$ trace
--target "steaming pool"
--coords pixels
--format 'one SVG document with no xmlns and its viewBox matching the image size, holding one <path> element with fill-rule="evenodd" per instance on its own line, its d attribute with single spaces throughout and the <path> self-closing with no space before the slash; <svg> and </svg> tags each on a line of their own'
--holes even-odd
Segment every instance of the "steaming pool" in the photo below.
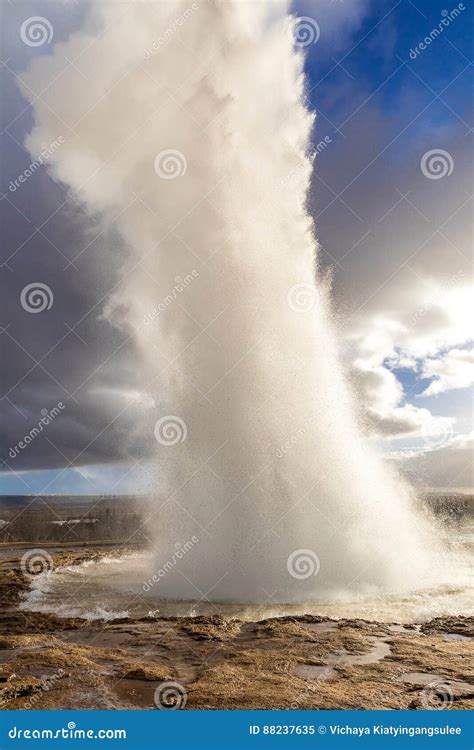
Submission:
<svg viewBox="0 0 474 750">
<path fill-rule="evenodd" d="M 177 601 L 159 597 L 159 582 L 148 591 L 144 590 L 144 585 L 149 579 L 152 568 L 152 557 L 149 553 L 117 554 L 112 553 L 97 560 L 90 560 L 44 572 L 34 578 L 20 605 L 22 609 L 58 615 L 62 617 L 76 617 L 92 620 L 103 619 L 177 617 L 218 614 L 253 621 L 277 616 L 311 614 L 337 619 L 358 618 L 387 622 L 412 623 L 423 622 L 442 615 L 474 615 L 474 591 L 468 557 L 462 558 L 465 564 L 458 566 L 453 582 L 444 582 L 436 587 L 395 594 L 376 592 L 364 595 L 342 594 L 332 596 L 331 600 L 307 601 L 296 604 L 282 604 L 269 601 L 259 605 L 209 601 L 203 598 L 192 601 Z M 470 553 L 474 547 L 474 522 L 469 521 L 456 529 L 457 545 Z"/>
</svg>

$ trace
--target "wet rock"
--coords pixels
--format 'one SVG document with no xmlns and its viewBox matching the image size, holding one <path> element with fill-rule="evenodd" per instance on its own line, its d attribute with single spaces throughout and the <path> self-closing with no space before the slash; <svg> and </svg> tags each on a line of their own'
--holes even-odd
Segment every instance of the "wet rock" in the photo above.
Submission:
<svg viewBox="0 0 474 750">
<path fill-rule="evenodd" d="M 183 625 L 184 630 L 191 635 L 197 640 L 210 641 L 224 641 L 232 639 L 240 632 L 242 625 L 241 621 L 235 619 L 231 619 L 218 615 L 207 617 L 186 618 L 186 624 Z"/>
<path fill-rule="evenodd" d="M 452 633 L 472 638 L 474 637 L 474 617 L 446 616 L 435 618 L 426 623 L 423 623 L 420 627 L 421 632 L 428 634 L 435 633 Z"/>
<path fill-rule="evenodd" d="M 117 670 L 117 674 L 121 677 L 131 680 L 162 681 L 171 679 L 171 671 L 169 667 L 154 665 L 147 666 L 142 664 L 129 665 L 123 664 Z"/>
<path fill-rule="evenodd" d="M 27 583 L 22 577 L 18 557 L 0 573 L 0 700 L 5 709 L 128 708 L 155 709 L 154 694 L 160 683 L 171 679 L 180 683 L 187 694 L 187 709 L 384 709 L 469 708 L 473 702 L 474 675 L 472 653 L 473 618 L 441 617 L 417 627 L 382 623 L 359 619 L 333 620 L 311 615 L 271 618 L 253 622 L 219 616 L 130 618 L 125 621 L 91 621 L 22 611 L 17 608 Z M 90 559 L 87 550 L 55 554 L 55 565 Z M 407 675 L 428 675 L 427 679 L 408 680 Z M 462 639 L 446 638 L 455 633 Z"/>
</svg>

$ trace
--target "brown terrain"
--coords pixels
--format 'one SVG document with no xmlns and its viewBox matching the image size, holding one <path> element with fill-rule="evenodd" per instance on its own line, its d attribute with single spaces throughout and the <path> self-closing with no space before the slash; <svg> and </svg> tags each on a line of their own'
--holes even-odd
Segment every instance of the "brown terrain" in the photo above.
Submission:
<svg viewBox="0 0 474 750">
<path fill-rule="evenodd" d="M 145 709 L 185 707 L 191 709 L 466 709 L 474 706 L 474 672 L 472 656 L 473 618 L 441 617 L 420 626 L 378 623 L 361 620 L 330 620 L 315 616 L 283 617 L 251 622 L 217 616 L 177 618 L 152 617 L 105 622 L 63 618 L 19 610 L 18 605 L 29 584 L 20 569 L 21 548 L 13 546 L 3 552 L 0 580 L 0 706 L 5 709 Z M 105 550 L 68 549 L 50 549 L 55 565 L 74 564 Z"/>
</svg>

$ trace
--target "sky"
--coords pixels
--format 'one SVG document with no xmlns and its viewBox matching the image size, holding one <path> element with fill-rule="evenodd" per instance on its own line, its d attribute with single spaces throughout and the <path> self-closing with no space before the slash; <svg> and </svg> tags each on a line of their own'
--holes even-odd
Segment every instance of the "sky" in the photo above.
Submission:
<svg viewBox="0 0 474 750">
<path fill-rule="evenodd" d="M 331 279 L 334 322 L 337 330 L 341 359 L 358 400 L 359 416 L 369 439 L 416 484 L 431 488 L 472 489 L 472 383 L 473 379 L 471 255 L 472 237 L 472 2 L 449 6 L 436 1 L 300 0 L 293 5 L 296 16 L 304 19 L 310 35 L 299 40 L 306 57 L 306 100 L 317 116 L 312 144 L 317 157 L 307 204 L 318 228 L 320 269 Z M 22 93 L 22 74 L 35 57 L 50 54 L 53 45 L 83 27 L 87 3 L 35 1 L 2 4 L 1 124 L 3 263 L 0 271 L 5 292 L 2 307 L 2 429 L 0 493 L 11 494 L 134 492 L 146 489 L 146 444 L 136 435 L 136 455 L 123 454 L 123 434 L 131 434 L 141 403 L 133 383 L 133 354 L 124 336 L 105 321 L 103 309 L 110 290 L 110 267 L 125 261 L 112 225 L 107 231 L 87 215 L 72 194 L 50 177 L 47 154 L 43 165 L 34 168 L 24 141 L 33 126 L 33 108 Z M 23 42 L 22 25 L 34 15 L 48 19 L 52 37 L 37 45 Z M 25 287 L 37 282 L 47 284 L 44 310 L 37 314 L 25 308 Z M 23 448 L 18 444 L 43 419 L 49 423 Z M 58 122 L 58 149 L 69 134 L 67 124 Z M 57 102 L 45 92 L 33 92 L 53 110 Z M 72 62 L 81 81 L 80 60 Z"/>
</svg>

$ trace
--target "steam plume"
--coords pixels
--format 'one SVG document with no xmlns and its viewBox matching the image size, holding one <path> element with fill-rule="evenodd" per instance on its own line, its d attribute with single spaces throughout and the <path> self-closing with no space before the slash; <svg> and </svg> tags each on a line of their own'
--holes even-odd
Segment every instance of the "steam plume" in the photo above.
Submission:
<svg viewBox="0 0 474 750">
<path fill-rule="evenodd" d="M 27 144 L 33 155 L 66 129 L 65 143 L 48 161 L 54 177 L 72 189 L 90 213 L 114 223 L 128 249 L 127 274 L 108 300 L 104 311 L 110 321 L 135 337 L 137 380 L 157 405 L 155 436 L 150 429 L 157 467 L 155 548 L 157 570 L 172 559 L 178 545 L 194 537 L 199 540 L 159 581 L 155 594 L 178 598 L 297 601 L 349 591 L 398 590 L 427 583 L 431 568 L 431 527 L 414 511 L 410 492 L 361 441 L 350 397 L 342 376 L 329 314 L 326 289 L 319 273 L 314 227 L 304 205 L 311 172 L 310 139 L 314 119 L 304 105 L 303 53 L 295 47 L 286 2 L 175 2 L 93 3 L 86 30 L 55 46 L 53 55 L 36 59 L 24 80 L 32 90 L 49 89 L 40 99 L 32 98 L 36 122 Z"/>
</svg>

